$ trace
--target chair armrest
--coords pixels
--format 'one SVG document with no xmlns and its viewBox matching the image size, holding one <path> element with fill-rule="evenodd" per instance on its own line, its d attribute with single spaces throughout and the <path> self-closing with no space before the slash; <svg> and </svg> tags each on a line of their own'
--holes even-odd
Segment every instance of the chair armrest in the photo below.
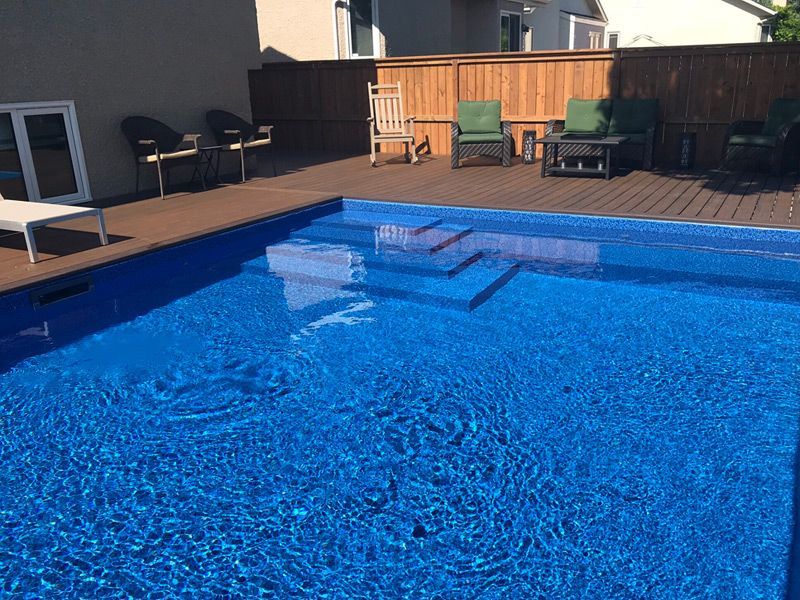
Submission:
<svg viewBox="0 0 800 600">
<path fill-rule="evenodd" d="M 501 131 L 504 135 L 508 132 L 509 135 L 511 132 L 511 125 L 512 127 L 511 121 L 501 121 Z"/>
<path fill-rule="evenodd" d="M 184 134 L 181 143 L 186 143 L 188 142 L 193 144 L 195 150 L 199 150 L 198 139 L 203 136 L 200 134 Z"/>
<path fill-rule="evenodd" d="M 258 126 L 256 131 L 254 135 L 254 139 L 267 139 L 271 140 L 271 132 L 274 127 L 273 125 L 265 125 L 261 126 Z M 265 137 L 259 137 L 263 135 Z"/>
<path fill-rule="evenodd" d="M 414 116 L 409 116 L 405 118 L 404 122 L 409 122 L 414 121 L 416 117 Z"/>
<path fill-rule="evenodd" d="M 564 131 L 565 124 L 565 120 L 549 120 L 546 125 L 545 135 L 551 135 L 555 133 L 560 133 Z"/>
<path fill-rule="evenodd" d="M 229 135 L 241 135 L 241 130 L 235 129 L 226 129 L 225 131 L 224 129 L 224 134 Z"/>
<path fill-rule="evenodd" d="M 731 123 L 727 128 L 725 138 L 725 145 L 727 146 L 730 137 L 734 135 L 749 135 L 761 133 L 764 123 L 763 121 L 749 121 L 742 120 Z"/>
<path fill-rule="evenodd" d="M 139 145 L 157 145 L 157 141 L 150 139 L 141 139 L 137 141 Z"/>
<path fill-rule="evenodd" d="M 777 133 L 777 144 L 780 146 L 784 144 L 791 135 L 792 140 L 793 139 L 797 138 L 800 133 L 800 122 L 795 123 L 789 123 L 782 125 L 779 129 Z"/>
</svg>

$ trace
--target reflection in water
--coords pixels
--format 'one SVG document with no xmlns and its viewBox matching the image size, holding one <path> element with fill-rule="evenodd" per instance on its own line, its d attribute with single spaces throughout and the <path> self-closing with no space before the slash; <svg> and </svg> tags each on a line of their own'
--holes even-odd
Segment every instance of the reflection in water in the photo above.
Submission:
<svg viewBox="0 0 800 600">
<path fill-rule="evenodd" d="M 290 241 L 266 247 L 266 255 L 270 271 L 282 279 L 284 284 L 284 294 L 289 310 L 298 311 L 317 304 L 339 298 L 356 298 L 357 294 L 346 289 L 347 285 L 362 280 L 365 272 L 363 257 L 350 246 L 299 241 Z M 313 285 L 314 280 L 325 280 L 326 286 Z"/>
</svg>

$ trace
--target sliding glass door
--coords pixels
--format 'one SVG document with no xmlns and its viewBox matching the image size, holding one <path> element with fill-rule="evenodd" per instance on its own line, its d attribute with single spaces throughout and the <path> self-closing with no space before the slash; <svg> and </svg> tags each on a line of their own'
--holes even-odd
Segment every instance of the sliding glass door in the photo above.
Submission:
<svg viewBox="0 0 800 600">
<path fill-rule="evenodd" d="M 0 192 L 5 198 L 60 203 L 72 203 L 90 199 L 74 108 L 71 103 L 48 103 L 40 105 L 26 104 L 0 106 Z"/>
</svg>

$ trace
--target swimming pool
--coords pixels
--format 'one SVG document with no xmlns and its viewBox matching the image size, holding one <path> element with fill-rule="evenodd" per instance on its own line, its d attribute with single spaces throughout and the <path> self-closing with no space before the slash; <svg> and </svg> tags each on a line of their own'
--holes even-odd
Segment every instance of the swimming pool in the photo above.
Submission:
<svg viewBox="0 0 800 600">
<path fill-rule="evenodd" d="M 279 597 L 600 598 L 776 598 L 788 585 L 798 431 L 800 343 L 800 234 L 780 231 L 375 203 L 345 200 L 142 257 L 41 288 L 0 297 L 0 528 L 0 577 L 4 593 L 99 595 L 271 595 Z"/>
</svg>

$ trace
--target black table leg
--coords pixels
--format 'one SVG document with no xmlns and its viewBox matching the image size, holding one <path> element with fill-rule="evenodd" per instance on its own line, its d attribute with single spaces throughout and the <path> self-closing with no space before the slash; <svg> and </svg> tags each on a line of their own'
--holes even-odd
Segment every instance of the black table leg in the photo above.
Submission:
<svg viewBox="0 0 800 600">
<path fill-rule="evenodd" d="M 542 144 L 543 152 L 542 150 L 541 178 L 546 178 L 546 166 L 548 155 L 548 144 Z"/>
<path fill-rule="evenodd" d="M 610 180 L 612 171 L 611 162 L 611 147 L 607 145 L 605 152 L 606 163 L 605 178 L 606 180 Z"/>
</svg>

